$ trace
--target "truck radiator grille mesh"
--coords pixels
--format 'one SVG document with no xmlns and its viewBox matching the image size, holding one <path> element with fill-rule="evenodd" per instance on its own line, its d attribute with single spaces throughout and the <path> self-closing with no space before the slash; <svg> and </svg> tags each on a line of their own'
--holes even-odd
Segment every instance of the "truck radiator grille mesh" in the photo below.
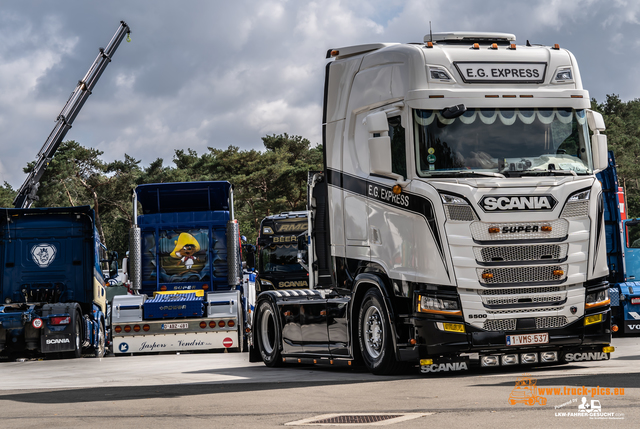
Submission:
<svg viewBox="0 0 640 429">
<path fill-rule="evenodd" d="M 564 297 L 560 295 L 544 295 L 542 296 L 513 297 L 496 298 L 488 299 L 484 302 L 489 305 L 507 305 L 520 304 L 525 302 L 532 303 L 541 303 L 562 302 L 564 299 Z"/>
<path fill-rule="evenodd" d="M 487 310 L 487 314 L 518 314 L 523 313 L 542 312 L 546 312 L 550 311 L 550 307 L 543 307 L 539 308 L 533 308 L 515 309 L 493 310 Z M 552 311 L 560 311 L 564 309 L 564 307 L 553 307 Z"/>
<path fill-rule="evenodd" d="M 474 253 L 477 261 L 482 262 L 507 262 L 557 260 L 563 259 L 567 256 L 568 244 L 552 245 L 511 246 L 474 247 Z"/>
<path fill-rule="evenodd" d="M 545 287 L 536 287 L 520 288 L 498 289 L 487 289 L 482 291 L 480 295 L 498 295 L 521 294 L 533 294 L 552 293 L 566 290 L 564 286 L 547 286 Z"/>
<path fill-rule="evenodd" d="M 568 324 L 568 320 L 566 316 L 547 316 L 545 317 L 536 317 L 535 319 L 536 329 L 550 329 L 563 327 Z M 483 325 L 483 329 L 490 331 L 516 331 L 517 319 L 513 318 L 511 319 L 506 319 L 486 320 Z"/>
<path fill-rule="evenodd" d="M 500 319 L 496 320 L 486 320 L 484 323 L 483 328 L 488 331 L 514 331 L 516 328 L 516 319 Z"/>
<path fill-rule="evenodd" d="M 560 217 L 563 218 L 568 218 L 583 217 L 588 216 L 589 204 L 589 200 L 585 201 L 580 201 L 568 202 L 564 208 Z"/>
<path fill-rule="evenodd" d="M 541 329 L 558 328 L 564 326 L 568 324 L 568 320 L 566 316 L 549 316 L 547 317 L 539 317 L 535 318 L 536 324 L 536 329 Z"/>
<path fill-rule="evenodd" d="M 447 220 L 458 221 L 466 221 L 470 222 L 479 220 L 473 210 L 470 206 L 455 205 L 449 204 L 445 204 L 444 206 Z"/>
<path fill-rule="evenodd" d="M 521 267 L 476 269 L 480 283 L 485 284 L 509 284 L 526 283 L 549 282 L 558 282 L 566 279 L 567 265 L 554 265 L 550 266 L 535 266 Z"/>
<path fill-rule="evenodd" d="M 520 222 L 498 223 L 474 222 L 470 225 L 472 236 L 475 241 L 486 242 L 508 240 L 558 239 L 565 238 L 568 233 L 569 224 L 567 220 L 563 219 L 558 219 L 548 222 Z M 489 233 L 489 228 L 498 228 L 499 232 L 493 233 Z M 542 227 L 551 228 L 551 231 L 542 231 Z"/>
</svg>

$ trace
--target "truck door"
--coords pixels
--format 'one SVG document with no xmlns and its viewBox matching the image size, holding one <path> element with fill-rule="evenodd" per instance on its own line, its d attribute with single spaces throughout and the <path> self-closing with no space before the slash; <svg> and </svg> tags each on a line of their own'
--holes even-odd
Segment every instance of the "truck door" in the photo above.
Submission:
<svg viewBox="0 0 640 429">
<path fill-rule="evenodd" d="M 629 281 L 636 281 L 636 279 L 640 279 L 640 220 L 636 219 L 624 221 L 625 241 L 626 241 L 625 262 L 626 276 Z"/>
</svg>

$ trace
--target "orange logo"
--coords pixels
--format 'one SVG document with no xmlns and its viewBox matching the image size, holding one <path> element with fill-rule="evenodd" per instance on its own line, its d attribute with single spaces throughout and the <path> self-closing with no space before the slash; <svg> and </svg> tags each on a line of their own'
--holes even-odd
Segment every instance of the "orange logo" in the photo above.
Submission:
<svg viewBox="0 0 640 429">
<path fill-rule="evenodd" d="M 530 374 L 523 374 L 523 376 L 518 378 L 515 383 L 515 388 L 511 391 L 508 402 L 512 405 L 519 403 L 523 403 L 527 405 L 532 406 L 536 404 L 545 405 L 547 401 L 546 397 L 537 395 L 538 391 L 536 385 L 538 380 L 532 378 Z"/>
</svg>

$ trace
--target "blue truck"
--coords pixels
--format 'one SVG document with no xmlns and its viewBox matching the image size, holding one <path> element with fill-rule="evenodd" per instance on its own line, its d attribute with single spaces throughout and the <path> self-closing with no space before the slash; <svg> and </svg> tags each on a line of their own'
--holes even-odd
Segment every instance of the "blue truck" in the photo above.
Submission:
<svg viewBox="0 0 640 429">
<path fill-rule="evenodd" d="M 117 275 L 116 255 L 108 253 L 98 237 L 93 210 L 87 206 L 66 208 L 3 209 L 0 218 L 0 252 L 2 256 L 0 282 L 0 352 L 10 357 L 24 355 L 33 357 L 55 353 L 67 357 L 79 357 L 85 352 L 101 358 L 105 353 L 105 323 L 106 301 L 105 293 L 106 271 L 112 278 Z"/>
<path fill-rule="evenodd" d="M 100 48 L 98 55 L 83 78 L 77 84 L 57 118 L 54 128 L 38 153 L 32 168 L 13 201 L 15 208 L 3 208 L 0 223 L 0 354 L 8 356 L 38 356 L 55 354 L 78 358 L 86 351 L 97 357 L 104 357 L 106 346 L 105 315 L 106 311 L 105 285 L 117 276 L 117 254 L 108 252 L 98 235 L 95 212 L 88 206 L 65 208 L 30 208 L 37 199 L 40 180 L 78 114 L 125 36 L 130 34 L 130 27 L 123 20 L 106 48 Z"/>
<path fill-rule="evenodd" d="M 226 181 L 205 182 L 141 184 L 134 190 L 133 203 L 135 223 L 130 232 L 128 271 L 133 294 L 114 296 L 111 307 L 111 334 L 113 341 L 113 351 L 116 355 L 144 353 L 216 350 L 242 350 L 245 342 L 246 299 L 243 290 L 239 226 L 233 212 L 233 187 Z M 138 217 L 138 203 L 143 209 Z"/>
<path fill-rule="evenodd" d="M 602 184 L 607 250 L 607 260 L 609 268 L 609 281 L 610 285 L 608 292 L 611 303 L 613 332 L 628 334 L 640 333 L 640 281 L 635 280 L 640 277 L 640 219 L 626 219 L 624 202 L 620 200 L 620 189 L 618 181 L 614 154 L 609 150 L 609 167 L 597 175 Z"/>
</svg>

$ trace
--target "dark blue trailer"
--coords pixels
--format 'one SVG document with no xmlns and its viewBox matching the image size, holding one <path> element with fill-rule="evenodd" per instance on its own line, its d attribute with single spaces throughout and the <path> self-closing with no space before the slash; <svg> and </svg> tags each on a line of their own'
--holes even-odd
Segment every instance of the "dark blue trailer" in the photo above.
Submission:
<svg viewBox="0 0 640 429">
<path fill-rule="evenodd" d="M 640 219 L 625 219 L 624 211 L 621 207 L 619 196 L 619 188 L 614 153 L 609 151 L 609 167 L 598 174 L 598 178 L 602 182 L 606 240 L 607 246 L 607 257 L 610 274 L 609 279 L 610 286 L 608 291 L 611 302 L 612 316 L 612 329 L 616 332 L 627 334 L 640 333 L 640 280 L 640 262 Z"/>
</svg>

